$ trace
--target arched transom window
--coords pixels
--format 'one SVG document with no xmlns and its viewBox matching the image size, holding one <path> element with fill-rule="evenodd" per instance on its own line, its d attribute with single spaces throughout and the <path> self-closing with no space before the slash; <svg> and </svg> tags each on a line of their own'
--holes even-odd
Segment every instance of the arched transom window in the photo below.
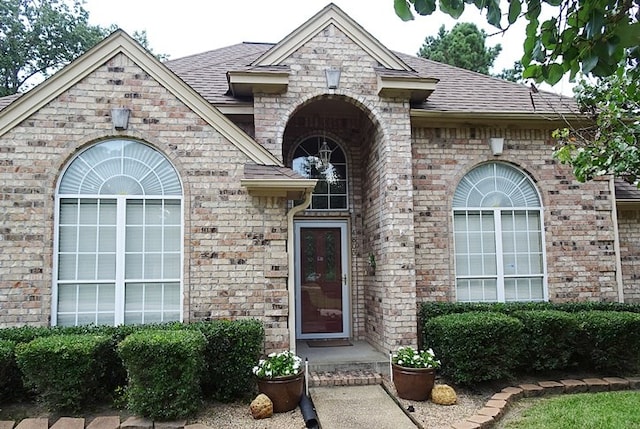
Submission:
<svg viewBox="0 0 640 429">
<path fill-rule="evenodd" d="M 547 299 L 542 219 L 542 211 L 539 195 L 532 181 L 521 171 L 504 163 L 490 163 L 477 166 L 463 178 L 456 189 L 453 200 L 456 276 L 456 292 L 458 301 L 541 301 Z"/>
<path fill-rule="evenodd" d="M 292 168 L 304 178 L 319 179 L 313 193 L 310 209 L 315 210 L 343 210 L 348 208 L 347 177 L 347 167 L 345 154 L 338 144 L 331 140 L 323 137 L 319 136 L 306 139 L 298 146 L 294 152 L 292 163 Z"/>
<path fill-rule="evenodd" d="M 182 188 L 177 172 L 165 156 L 145 144 L 129 140 L 110 140 L 93 146 L 79 154 L 68 166 L 59 183 L 57 195 L 55 280 L 52 323 L 60 325 L 145 323 L 182 320 Z"/>
</svg>

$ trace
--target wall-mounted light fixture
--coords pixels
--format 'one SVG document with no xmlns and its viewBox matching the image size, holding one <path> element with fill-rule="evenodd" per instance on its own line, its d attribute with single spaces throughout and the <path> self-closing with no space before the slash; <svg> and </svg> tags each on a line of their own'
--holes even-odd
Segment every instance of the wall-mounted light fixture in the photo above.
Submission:
<svg viewBox="0 0 640 429">
<path fill-rule="evenodd" d="M 129 108 L 112 108 L 111 111 L 111 117 L 113 126 L 117 130 L 126 130 L 128 127 L 128 123 L 131 111 Z"/>
<path fill-rule="evenodd" d="M 341 69 L 336 67 L 331 67 L 325 70 L 326 74 L 326 83 L 328 89 L 337 89 L 339 85 L 340 77 L 341 73 Z"/>
<path fill-rule="evenodd" d="M 502 154 L 503 150 L 504 142 L 504 138 L 502 137 L 493 137 L 489 139 L 489 144 L 492 152 L 494 156 L 499 156 Z"/>
</svg>

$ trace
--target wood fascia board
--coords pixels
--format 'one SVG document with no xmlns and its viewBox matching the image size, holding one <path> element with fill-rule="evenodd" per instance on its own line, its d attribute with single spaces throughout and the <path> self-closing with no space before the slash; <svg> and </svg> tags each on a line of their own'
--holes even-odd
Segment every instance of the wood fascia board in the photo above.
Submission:
<svg viewBox="0 0 640 429">
<path fill-rule="evenodd" d="M 383 66 L 390 69 L 411 71 L 410 67 L 388 49 L 334 4 L 330 4 L 315 15 L 305 23 L 287 36 L 281 41 L 254 61 L 252 65 L 256 66 L 279 65 L 295 51 L 331 24 L 335 25 L 339 30 L 343 32 L 361 48 L 375 59 Z"/>
<path fill-rule="evenodd" d="M 555 114 L 535 112 L 457 112 L 435 111 L 426 111 L 422 109 L 411 109 L 410 113 L 411 121 L 416 124 L 424 123 L 433 126 L 443 124 L 483 124 L 488 126 L 494 124 L 527 126 L 532 124 L 541 125 L 545 125 L 551 128 L 578 124 L 582 125 L 592 123 L 585 116 L 577 114 Z"/>
<path fill-rule="evenodd" d="M 409 77 L 405 76 L 399 77 L 378 75 L 377 79 L 378 83 L 378 94 L 382 96 L 392 96 L 404 94 L 408 94 L 411 101 L 423 101 L 436 89 L 436 85 L 439 80 L 434 78 L 414 77 Z"/>
<path fill-rule="evenodd" d="M 67 90 L 119 53 L 126 55 L 161 85 L 184 103 L 253 161 L 262 164 L 283 165 L 278 159 L 251 138 L 213 106 L 205 100 L 200 95 L 124 32 L 119 29 L 103 41 L 11 104 L 0 113 L 0 137 L 23 120 L 40 109 L 47 103 Z"/>
<path fill-rule="evenodd" d="M 241 186 L 246 187 L 250 194 L 257 196 L 273 196 L 286 197 L 290 199 L 296 199 L 308 192 L 314 191 L 318 179 L 241 179 Z"/>
</svg>

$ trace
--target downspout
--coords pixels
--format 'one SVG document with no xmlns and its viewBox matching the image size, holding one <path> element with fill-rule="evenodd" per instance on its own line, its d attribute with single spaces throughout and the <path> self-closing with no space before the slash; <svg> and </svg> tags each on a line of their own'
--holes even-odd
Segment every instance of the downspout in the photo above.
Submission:
<svg viewBox="0 0 640 429">
<path fill-rule="evenodd" d="M 295 215 L 309 207 L 312 197 L 314 188 L 305 189 L 305 200 L 300 204 L 291 208 L 287 214 L 287 244 L 288 266 L 288 284 L 289 312 L 288 321 L 290 346 L 290 350 L 296 354 L 296 322 L 295 287 L 295 266 L 294 219 Z"/>
<path fill-rule="evenodd" d="M 612 197 L 612 217 L 614 237 L 614 250 L 616 257 L 616 278 L 618 297 L 618 302 L 624 303 L 624 296 L 622 272 L 622 266 L 621 262 L 619 230 L 617 210 L 617 203 L 615 193 L 615 184 L 614 179 L 612 176 L 609 181 L 610 185 L 610 190 Z"/>
</svg>

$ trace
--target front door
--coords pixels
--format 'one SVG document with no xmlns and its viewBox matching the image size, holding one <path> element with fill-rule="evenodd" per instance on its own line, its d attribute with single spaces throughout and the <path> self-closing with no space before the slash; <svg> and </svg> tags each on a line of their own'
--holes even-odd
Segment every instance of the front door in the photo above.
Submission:
<svg viewBox="0 0 640 429">
<path fill-rule="evenodd" d="M 347 242 L 347 221 L 297 221 L 295 225 L 295 246 L 296 328 L 297 339 L 349 338 L 350 318 L 348 297 Z"/>
</svg>

